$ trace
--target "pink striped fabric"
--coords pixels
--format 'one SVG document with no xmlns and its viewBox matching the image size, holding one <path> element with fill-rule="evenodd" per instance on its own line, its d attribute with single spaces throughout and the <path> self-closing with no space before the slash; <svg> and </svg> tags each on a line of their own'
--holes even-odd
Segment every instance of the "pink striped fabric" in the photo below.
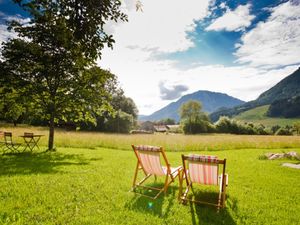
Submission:
<svg viewBox="0 0 300 225">
<path fill-rule="evenodd" d="M 154 151 L 138 151 L 139 156 L 143 167 L 146 173 L 160 176 L 166 175 L 166 174 L 162 167 L 160 160 L 160 152 Z"/>
<path fill-rule="evenodd" d="M 148 151 L 152 151 L 156 152 L 161 150 L 161 147 L 154 146 L 144 145 L 137 145 L 139 146 L 135 146 L 136 151 L 137 150 Z"/>
<path fill-rule="evenodd" d="M 189 163 L 189 174 L 191 181 L 196 183 L 210 185 L 218 185 L 218 164 L 216 164 L 218 160 L 217 157 L 213 156 L 208 156 L 190 155 L 188 159 Z"/>
</svg>

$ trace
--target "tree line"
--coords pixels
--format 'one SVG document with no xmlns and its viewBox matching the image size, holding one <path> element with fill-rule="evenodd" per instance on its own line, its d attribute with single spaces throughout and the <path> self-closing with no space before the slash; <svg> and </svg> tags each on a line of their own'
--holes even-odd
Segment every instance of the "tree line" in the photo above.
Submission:
<svg viewBox="0 0 300 225">
<path fill-rule="evenodd" d="M 260 135 L 287 135 L 300 134 L 300 122 L 294 124 L 294 126 L 290 126 L 288 125 L 283 127 L 276 125 L 270 128 L 266 127 L 261 124 L 256 124 L 238 121 L 234 119 L 224 116 L 220 117 L 218 121 L 213 124 L 206 113 L 202 112 L 202 107 L 201 102 L 192 100 L 183 104 L 180 109 L 180 113 L 181 119 L 180 123 L 182 128 L 182 131 L 186 134 L 209 133 L 222 133 L 237 134 Z"/>
</svg>

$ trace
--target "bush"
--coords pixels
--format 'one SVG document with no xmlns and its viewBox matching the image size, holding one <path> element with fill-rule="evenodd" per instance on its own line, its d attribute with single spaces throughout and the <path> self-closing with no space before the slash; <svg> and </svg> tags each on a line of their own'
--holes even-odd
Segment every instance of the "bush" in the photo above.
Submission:
<svg viewBox="0 0 300 225">
<path fill-rule="evenodd" d="M 207 128 L 211 125 L 210 124 L 208 121 L 200 120 L 196 122 L 186 122 L 188 121 L 183 122 L 182 127 L 184 133 L 187 134 L 207 133 L 210 128 Z"/>
<path fill-rule="evenodd" d="M 275 134 L 276 135 L 293 135 L 292 130 L 291 130 L 287 128 L 281 128 L 278 130 L 277 131 Z"/>
<path fill-rule="evenodd" d="M 251 123 L 242 123 L 230 118 L 226 117 L 221 117 L 217 123 L 216 122 L 215 130 L 220 133 L 240 134 L 245 134 L 256 135 L 254 134 L 263 135 L 267 135 L 272 133 L 270 130 L 265 128 L 262 124 L 258 125 L 255 125 Z"/>
</svg>

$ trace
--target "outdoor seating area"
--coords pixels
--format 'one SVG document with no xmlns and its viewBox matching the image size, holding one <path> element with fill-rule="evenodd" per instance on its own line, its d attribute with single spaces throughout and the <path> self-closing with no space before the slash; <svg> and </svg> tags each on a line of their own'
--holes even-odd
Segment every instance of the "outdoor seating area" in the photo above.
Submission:
<svg viewBox="0 0 300 225">
<path fill-rule="evenodd" d="M 134 175 L 132 190 L 135 193 L 149 198 L 154 200 L 159 197 L 160 194 L 164 192 L 166 195 L 169 185 L 176 180 L 175 179 L 178 175 L 179 181 L 179 193 L 178 198 L 179 202 L 185 204 L 189 201 L 196 203 L 209 205 L 217 207 L 217 212 L 220 209 L 225 207 L 226 195 L 226 186 L 228 186 L 228 174 L 225 173 L 226 163 L 226 159 L 221 160 L 214 156 L 189 154 L 191 155 L 182 155 L 182 166 L 175 167 L 171 167 L 164 150 L 162 147 L 143 145 L 132 145 L 133 150 L 137 158 L 137 163 Z M 208 202 L 192 198 L 188 198 L 188 194 L 191 189 L 194 195 L 193 184 L 196 184 L 204 186 L 219 186 L 219 190 L 217 203 Z M 158 176 L 165 177 L 165 181 L 163 187 L 155 187 L 152 185 L 144 186 L 142 184 L 153 175 L 156 182 Z M 136 183 L 138 174 L 141 169 L 145 176 L 139 183 Z M 139 190 L 141 189 L 150 190 L 150 195 Z M 186 189 L 183 193 L 183 184 L 185 180 L 186 185 Z M 161 162 L 161 155 L 163 160 L 164 167 Z M 152 191 L 157 192 L 153 197 Z"/>
<path fill-rule="evenodd" d="M 2 154 L 13 153 L 19 153 L 24 152 L 28 150 L 31 152 L 36 149 L 36 150 L 40 150 L 38 144 L 40 140 L 43 135 L 25 132 L 24 133 L 23 135 L 13 137 L 13 133 L 12 132 L 8 132 L 0 131 L 0 150 Z M 20 140 L 16 141 L 15 141 L 18 137 L 22 139 L 22 143 Z"/>
</svg>

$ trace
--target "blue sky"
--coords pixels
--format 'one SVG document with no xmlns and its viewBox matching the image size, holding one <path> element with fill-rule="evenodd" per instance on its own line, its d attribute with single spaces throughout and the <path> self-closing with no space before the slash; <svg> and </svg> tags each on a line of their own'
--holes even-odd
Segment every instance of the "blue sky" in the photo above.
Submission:
<svg viewBox="0 0 300 225">
<path fill-rule="evenodd" d="M 253 1 L 241 0 L 192 0 L 185 2 L 181 0 L 141 0 L 143 11 L 135 11 L 136 0 L 123 0 L 123 9 L 129 16 L 129 23 L 120 23 L 108 22 L 105 28 L 107 32 L 114 35 L 116 42 L 113 50 L 105 49 L 99 64 L 103 68 L 109 69 L 118 76 L 120 83 L 126 94 L 136 102 L 141 114 L 150 114 L 183 95 L 199 90 L 207 90 L 225 93 L 244 100 L 252 100 L 298 68 L 300 64 L 300 9 L 299 0 L 257 0 Z M 14 36 L 5 30 L 4 20 L 14 18 L 25 19 L 26 15 L 8 0 L 0 0 L 0 39 L 4 40 Z"/>
</svg>

